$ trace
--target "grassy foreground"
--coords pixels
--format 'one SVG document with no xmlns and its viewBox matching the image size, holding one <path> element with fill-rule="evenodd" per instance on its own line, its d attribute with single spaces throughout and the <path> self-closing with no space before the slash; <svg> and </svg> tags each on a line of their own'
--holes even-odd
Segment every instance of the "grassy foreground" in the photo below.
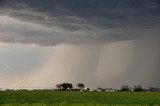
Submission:
<svg viewBox="0 0 160 106">
<path fill-rule="evenodd" d="M 160 92 L 116 92 L 77 92 L 73 91 L 69 92 L 55 91 L 0 91 L 0 106 L 134 106 L 132 105 L 137 106 L 160 106 Z"/>
</svg>

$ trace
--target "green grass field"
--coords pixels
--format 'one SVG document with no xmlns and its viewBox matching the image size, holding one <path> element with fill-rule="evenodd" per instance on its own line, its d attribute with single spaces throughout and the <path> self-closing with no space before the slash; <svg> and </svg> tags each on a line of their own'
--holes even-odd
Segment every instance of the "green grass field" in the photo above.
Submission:
<svg viewBox="0 0 160 106">
<path fill-rule="evenodd" d="M 134 106 L 160 106 L 160 92 L 116 92 L 79 92 L 73 91 L 69 92 L 57 91 L 0 91 L 0 106 Z"/>
</svg>

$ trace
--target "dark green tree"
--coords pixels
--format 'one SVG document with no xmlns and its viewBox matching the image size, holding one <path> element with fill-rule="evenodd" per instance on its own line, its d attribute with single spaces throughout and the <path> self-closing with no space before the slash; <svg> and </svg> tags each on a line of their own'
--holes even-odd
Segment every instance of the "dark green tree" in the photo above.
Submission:
<svg viewBox="0 0 160 106">
<path fill-rule="evenodd" d="M 72 89 L 73 87 L 71 83 L 62 83 L 61 86 L 61 90 L 67 91 L 68 90 Z"/>
<path fill-rule="evenodd" d="M 121 90 L 123 92 L 128 92 L 129 90 L 129 85 L 122 85 Z"/>
<path fill-rule="evenodd" d="M 84 84 L 82 83 L 78 83 L 77 87 L 80 89 L 84 89 Z"/>
<path fill-rule="evenodd" d="M 137 85 L 139 86 L 134 86 L 134 91 L 137 92 L 142 92 L 142 90 L 143 90 L 141 85 Z"/>
</svg>

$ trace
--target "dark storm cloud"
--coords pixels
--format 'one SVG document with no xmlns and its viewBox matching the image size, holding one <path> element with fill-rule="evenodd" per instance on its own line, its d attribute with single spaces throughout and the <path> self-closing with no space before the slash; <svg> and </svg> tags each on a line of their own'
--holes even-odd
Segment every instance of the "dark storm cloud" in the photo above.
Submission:
<svg viewBox="0 0 160 106">
<path fill-rule="evenodd" d="M 95 0 L 68 0 L 70 1 L 62 0 L 19 0 L 1 0 L 0 3 L 1 7 L 0 12 L 2 15 L 6 15 L 12 18 L 18 19 L 21 22 L 33 23 L 44 27 L 48 30 L 39 30 L 38 25 L 36 30 L 32 29 L 32 28 L 27 31 L 24 29 L 18 29 L 10 31 L 16 35 L 5 35 L 1 34 L 1 41 L 9 43 L 13 42 L 18 43 L 33 43 L 43 45 L 54 45 L 60 43 L 81 43 L 96 42 L 117 41 L 133 39 L 138 38 L 143 35 L 143 32 L 150 31 L 160 26 L 160 19 L 159 21 L 160 13 L 160 0 L 141 0 L 137 1 L 133 0 L 99 0 L 101 1 Z M 58 31 L 57 33 L 54 29 L 55 25 Z M 20 36 L 18 41 L 16 36 Z M 16 24 L 11 27 L 17 27 Z M 53 29 L 55 31 L 50 31 Z M 22 41 L 20 38 L 23 38 Z M 3 26 L 0 27 L 3 28 Z"/>
</svg>

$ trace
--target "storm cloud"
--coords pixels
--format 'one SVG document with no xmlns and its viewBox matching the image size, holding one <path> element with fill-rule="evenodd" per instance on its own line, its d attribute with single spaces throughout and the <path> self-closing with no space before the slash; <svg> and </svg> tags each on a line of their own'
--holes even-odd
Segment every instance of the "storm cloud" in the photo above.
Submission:
<svg viewBox="0 0 160 106">
<path fill-rule="evenodd" d="M 143 1 L 125 0 L 121 1 L 115 0 L 104 0 L 100 1 L 94 0 L 83 1 L 85 0 L 79 1 L 80 0 L 75 1 L 71 0 L 66 2 L 65 0 L 57 1 L 59 0 L 50 0 L 46 1 L 44 0 L 36 1 L 24 0 L 26 1 L 20 0 L 2 0 L 1 3 L 2 7 L 0 9 L 1 14 L 0 19 L 2 24 L 0 25 L 1 37 L 1 42 L 12 43 L 33 44 L 37 44 L 45 46 L 47 45 L 51 46 L 63 43 L 75 43 L 73 44 L 80 43 L 103 43 L 107 42 L 127 40 L 134 39 L 138 38 L 144 35 L 143 32 L 155 30 L 156 28 L 160 26 L 159 13 L 160 9 L 160 5 L 159 0 L 148 1 L 150 0 Z"/>
</svg>

